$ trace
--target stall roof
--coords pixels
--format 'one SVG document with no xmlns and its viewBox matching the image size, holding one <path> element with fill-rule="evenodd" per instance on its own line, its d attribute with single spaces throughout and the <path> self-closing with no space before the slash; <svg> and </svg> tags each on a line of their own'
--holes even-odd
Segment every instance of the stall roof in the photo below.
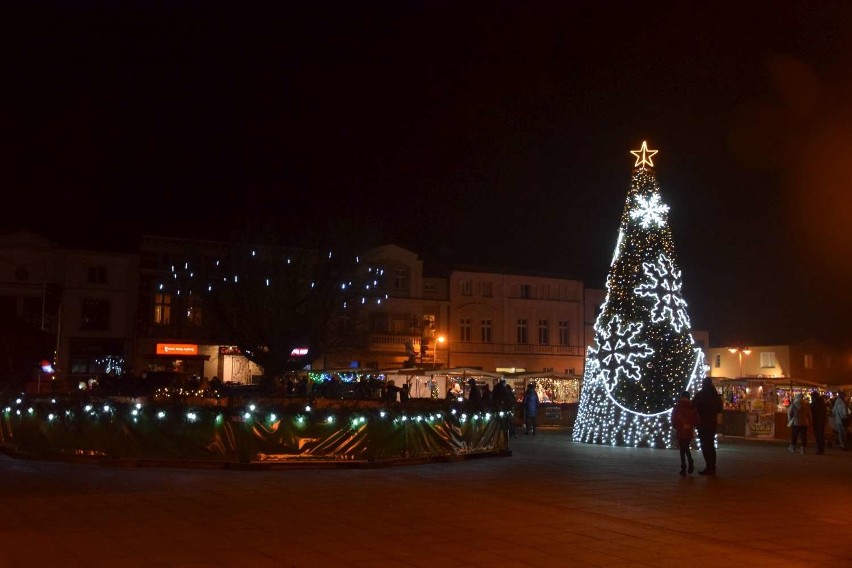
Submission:
<svg viewBox="0 0 852 568">
<path fill-rule="evenodd" d="M 487 377 L 495 379 L 500 379 L 504 378 L 504 374 L 471 368 L 453 368 L 451 369 L 437 369 L 428 371 L 428 373 L 433 375 L 450 376 L 477 377 Z"/>
<path fill-rule="evenodd" d="M 757 381 L 770 382 L 774 383 L 778 386 L 785 387 L 789 386 L 793 388 L 798 387 L 805 387 L 826 388 L 825 383 L 819 383 L 798 379 L 794 379 L 787 377 L 751 377 L 737 378 L 715 377 L 712 380 L 719 383 L 744 385 L 750 381 Z"/>
<path fill-rule="evenodd" d="M 543 371 L 541 372 L 531 372 L 509 373 L 505 374 L 507 378 L 520 379 L 555 378 L 568 379 L 578 379 L 582 380 L 582 375 L 574 375 L 565 373 L 547 372 Z"/>
</svg>

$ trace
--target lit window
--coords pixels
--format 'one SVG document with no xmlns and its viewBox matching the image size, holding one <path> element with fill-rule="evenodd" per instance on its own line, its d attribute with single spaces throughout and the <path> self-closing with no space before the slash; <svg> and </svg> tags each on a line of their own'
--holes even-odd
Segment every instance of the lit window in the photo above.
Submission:
<svg viewBox="0 0 852 568">
<path fill-rule="evenodd" d="M 196 298 L 188 297 L 186 304 L 186 322 L 191 325 L 201 326 L 202 321 L 202 310 Z"/>
<path fill-rule="evenodd" d="M 169 294 L 158 293 L 154 295 L 154 305 L 153 320 L 156 325 L 169 325 L 171 320 L 171 295 Z"/>
</svg>

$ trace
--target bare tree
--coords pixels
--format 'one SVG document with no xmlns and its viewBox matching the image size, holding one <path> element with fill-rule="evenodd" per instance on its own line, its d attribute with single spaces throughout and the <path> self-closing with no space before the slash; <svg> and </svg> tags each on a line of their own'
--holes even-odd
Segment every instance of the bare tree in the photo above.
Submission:
<svg viewBox="0 0 852 568">
<path fill-rule="evenodd" d="M 351 345 L 357 341 L 361 307 L 385 298 L 382 267 L 367 265 L 358 255 L 363 246 L 358 238 L 338 239 L 335 248 L 294 248 L 279 244 L 280 237 L 265 224 L 266 229 L 254 230 L 243 238 L 219 245 L 216 257 L 210 255 L 211 249 L 194 252 L 193 259 L 176 265 L 169 284 L 175 287 L 184 305 L 198 303 L 204 308 L 206 330 L 216 341 L 237 346 L 244 355 L 263 369 L 266 380 L 300 369 L 341 345 Z"/>
</svg>

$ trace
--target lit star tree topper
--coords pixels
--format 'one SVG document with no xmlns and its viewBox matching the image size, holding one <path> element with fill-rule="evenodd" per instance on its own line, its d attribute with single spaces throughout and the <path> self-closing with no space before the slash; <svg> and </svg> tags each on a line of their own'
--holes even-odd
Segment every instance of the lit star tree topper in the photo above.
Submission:
<svg viewBox="0 0 852 568">
<path fill-rule="evenodd" d="M 606 283 L 607 295 L 595 324 L 595 345 L 588 350 L 579 410 L 573 433 L 573 441 L 614 445 L 673 447 L 676 442 L 670 419 L 671 411 L 681 390 L 697 390 L 707 370 L 703 353 L 693 339 L 668 219 L 669 207 L 663 202 L 651 157 L 658 153 L 643 142 L 640 150 L 630 151 L 636 158 L 631 182 L 620 223 L 616 245 Z"/>
</svg>

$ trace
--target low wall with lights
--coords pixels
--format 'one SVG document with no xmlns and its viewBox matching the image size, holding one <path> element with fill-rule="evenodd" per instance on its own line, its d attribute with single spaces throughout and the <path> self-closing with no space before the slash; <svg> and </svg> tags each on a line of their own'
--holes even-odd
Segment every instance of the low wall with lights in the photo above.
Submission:
<svg viewBox="0 0 852 568">
<path fill-rule="evenodd" d="M 504 452 L 507 448 L 506 428 L 511 416 L 505 412 L 467 412 L 461 404 L 435 400 L 386 405 L 373 401 L 364 404 L 323 401 L 313 404 L 305 400 L 240 401 L 223 404 L 219 401 L 198 405 L 138 398 L 34 397 L 21 396 L 0 402 L 0 448 L 7 453 L 49 459 L 80 457 L 111 459 L 250 463 L 254 462 L 361 461 L 369 462 L 405 458 L 435 458 Z"/>
</svg>

